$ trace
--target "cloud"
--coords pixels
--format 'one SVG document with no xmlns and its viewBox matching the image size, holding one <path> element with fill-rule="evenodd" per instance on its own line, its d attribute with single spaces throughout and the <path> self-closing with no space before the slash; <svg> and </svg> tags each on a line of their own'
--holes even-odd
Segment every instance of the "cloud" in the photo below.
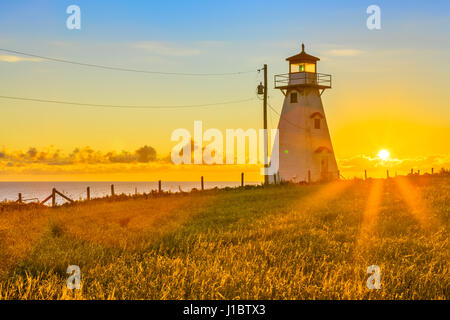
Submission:
<svg viewBox="0 0 450 320">
<path fill-rule="evenodd" d="M 114 152 L 110 152 L 106 154 L 106 158 L 112 163 L 130 163 L 136 161 L 136 157 L 135 155 L 131 153 L 126 151 L 122 151 L 121 153 L 117 154 Z"/>
<path fill-rule="evenodd" d="M 31 158 L 34 158 L 38 153 L 37 149 L 35 148 L 31 148 L 27 151 L 27 155 Z"/>
<path fill-rule="evenodd" d="M 39 58 L 26 57 L 22 57 L 11 55 L 0 55 L 0 61 L 5 62 L 11 63 L 22 62 L 40 62 L 44 60 Z"/>
<path fill-rule="evenodd" d="M 218 41 L 210 40 L 208 41 L 201 41 L 197 42 L 198 45 L 203 47 L 210 48 L 221 48 L 226 47 L 229 43 L 225 41 Z"/>
<path fill-rule="evenodd" d="M 339 168 L 343 172 L 351 173 L 351 174 L 364 172 L 366 169 L 369 173 L 373 173 L 381 175 L 385 175 L 387 169 L 393 174 L 396 172 L 403 174 L 409 173 L 412 168 L 415 172 L 420 169 L 423 172 L 429 172 L 433 167 L 436 173 L 442 168 L 450 168 L 450 155 L 435 155 L 423 157 L 409 158 L 400 159 L 392 158 L 385 161 L 377 157 L 372 157 L 365 155 L 356 155 L 358 156 L 342 159 L 337 159 Z"/>
<path fill-rule="evenodd" d="M 328 55 L 335 56 L 356 56 L 361 54 L 365 52 L 360 50 L 354 49 L 332 49 L 327 52 Z"/>
<path fill-rule="evenodd" d="M 147 163 L 157 161 L 157 154 L 154 148 L 146 145 L 132 152 L 128 151 L 115 152 L 117 151 L 103 152 L 90 148 L 92 147 L 75 148 L 70 154 L 62 154 L 60 150 L 52 147 L 39 150 L 35 147 L 31 147 L 25 152 L 20 150 L 9 152 L 6 150 L 0 151 L 0 164 L 8 163 L 8 167 L 14 167 L 29 166 L 32 164 L 39 164 L 53 166 L 61 166 L 75 164 L 102 164 L 125 163 Z"/>
<path fill-rule="evenodd" d="M 198 55 L 202 52 L 196 48 L 191 48 L 181 47 L 170 43 L 153 41 L 142 41 L 133 44 L 133 47 L 145 50 L 155 55 L 180 57 L 185 56 L 193 56 Z"/>
<path fill-rule="evenodd" d="M 49 44 L 56 47 L 68 48 L 72 48 L 79 47 L 80 45 L 80 44 L 75 42 L 69 41 L 50 41 Z"/>
<path fill-rule="evenodd" d="M 145 146 L 135 151 L 135 153 L 137 157 L 137 161 L 143 163 L 154 161 L 156 160 L 156 150 L 153 148 L 149 146 Z"/>
</svg>

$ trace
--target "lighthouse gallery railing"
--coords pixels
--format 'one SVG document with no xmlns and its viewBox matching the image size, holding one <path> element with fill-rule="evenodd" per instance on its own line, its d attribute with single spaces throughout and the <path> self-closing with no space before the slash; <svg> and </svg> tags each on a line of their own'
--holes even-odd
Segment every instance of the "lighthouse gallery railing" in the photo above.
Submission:
<svg viewBox="0 0 450 320">
<path fill-rule="evenodd" d="M 331 88 L 331 75 L 327 74 L 316 73 L 304 72 L 300 72 L 296 73 L 289 73 L 285 74 L 275 75 L 274 79 L 275 84 L 275 88 L 284 88 L 290 86 L 314 86 L 322 88 Z"/>
</svg>

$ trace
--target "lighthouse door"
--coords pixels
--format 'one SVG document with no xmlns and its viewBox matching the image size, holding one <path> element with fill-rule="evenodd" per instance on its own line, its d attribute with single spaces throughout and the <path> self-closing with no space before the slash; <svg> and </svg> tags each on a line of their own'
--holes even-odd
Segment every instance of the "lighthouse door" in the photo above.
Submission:
<svg viewBox="0 0 450 320">
<path fill-rule="evenodd" d="M 321 180 L 327 180 L 328 178 L 328 157 L 323 157 L 321 161 Z"/>
</svg>

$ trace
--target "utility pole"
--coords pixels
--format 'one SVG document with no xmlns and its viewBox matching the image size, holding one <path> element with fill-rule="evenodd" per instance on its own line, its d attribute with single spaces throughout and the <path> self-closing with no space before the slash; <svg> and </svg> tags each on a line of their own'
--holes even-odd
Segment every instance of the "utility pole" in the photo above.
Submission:
<svg viewBox="0 0 450 320">
<path fill-rule="evenodd" d="M 267 95 L 268 89 L 267 91 L 268 86 L 267 81 L 267 64 L 264 64 L 264 92 L 263 107 L 264 121 L 263 125 L 264 129 L 264 168 L 265 168 L 264 183 L 267 184 L 269 183 L 267 171 L 268 165 L 267 161 L 268 155 L 268 143 L 267 122 Z"/>
<path fill-rule="evenodd" d="M 268 93 L 267 86 L 268 88 L 267 81 L 267 64 L 264 64 L 264 66 L 262 69 L 258 69 L 258 72 L 262 70 L 264 71 L 264 86 L 260 81 L 260 83 L 257 88 L 257 94 L 259 95 L 263 95 L 263 119 L 264 139 L 264 184 L 268 184 L 269 182 L 269 178 L 267 173 L 268 163 L 268 144 L 267 121 L 267 91 Z"/>
</svg>

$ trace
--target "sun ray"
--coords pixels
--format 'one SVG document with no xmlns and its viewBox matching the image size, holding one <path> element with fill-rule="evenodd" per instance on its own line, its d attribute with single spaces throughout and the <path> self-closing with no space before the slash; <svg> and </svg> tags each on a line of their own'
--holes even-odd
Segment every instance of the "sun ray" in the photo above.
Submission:
<svg viewBox="0 0 450 320">
<path fill-rule="evenodd" d="M 364 245 L 369 242 L 368 240 L 374 236 L 374 229 L 377 224 L 380 208 L 381 201 L 384 185 L 384 179 L 376 179 L 372 181 L 365 209 L 363 213 L 361 225 L 358 237 L 356 243 L 355 251 L 355 255 L 359 253 Z"/>
<path fill-rule="evenodd" d="M 338 196 L 351 186 L 355 181 L 334 181 L 320 187 L 320 189 L 309 195 L 303 197 L 294 203 L 295 211 L 285 215 L 276 217 L 277 223 L 280 227 L 283 225 L 291 223 L 295 223 L 300 215 L 309 214 L 322 207 L 323 207 L 330 201 Z"/>
<path fill-rule="evenodd" d="M 322 187 L 318 191 L 302 200 L 301 207 L 306 208 L 312 210 L 316 209 L 324 205 L 329 201 L 335 198 L 351 185 L 354 181 L 334 181 Z"/>
<path fill-rule="evenodd" d="M 367 202 L 365 210 L 363 214 L 363 218 L 361 228 L 361 232 L 367 232 L 375 226 L 377 222 L 380 206 L 384 183 L 384 179 L 377 179 L 373 180 Z"/>
<path fill-rule="evenodd" d="M 395 179 L 396 185 L 404 202 L 406 203 L 410 210 L 410 212 L 414 217 L 420 224 L 423 229 L 428 229 L 436 224 L 426 203 L 417 187 L 413 186 L 407 178 L 403 177 L 399 177 Z"/>
</svg>

